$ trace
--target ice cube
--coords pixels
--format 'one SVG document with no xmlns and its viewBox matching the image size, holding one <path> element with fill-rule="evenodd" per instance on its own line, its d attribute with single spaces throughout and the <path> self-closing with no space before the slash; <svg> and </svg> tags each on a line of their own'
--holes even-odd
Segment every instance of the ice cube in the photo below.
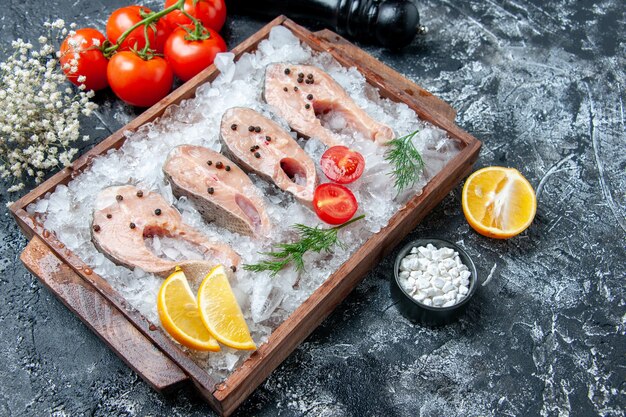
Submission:
<svg viewBox="0 0 626 417">
<path fill-rule="evenodd" d="M 229 51 L 224 53 L 218 53 L 214 59 L 214 63 L 217 68 L 221 74 L 219 79 L 223 82 L 231 82 L 235 73 L 235 66 L 234 61 L 235 55 Z"/>
</svg>

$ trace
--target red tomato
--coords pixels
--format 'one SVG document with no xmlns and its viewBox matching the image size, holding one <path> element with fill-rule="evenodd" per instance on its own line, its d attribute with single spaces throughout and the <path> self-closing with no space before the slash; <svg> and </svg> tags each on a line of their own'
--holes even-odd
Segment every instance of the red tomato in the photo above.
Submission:
<svg viewBox="0 0 626 417">
<path fill-rule="evenodd" d="M 204 26 L 219 32 L 223 26 L 226 19 L 226 6 L 224 0 L 185 0 L 184 9 L 188 14 L 201 21 Z M 163 17 L 174 27 L 181 25 L 191 24 L 193 22 L 179 10 L 176 10 Z M 165 8 L 169 7 L 175 4 L 178 0 L 166 0 L 165 4 Z"/>
<path fill-rule="evenodd" d="M 165 59 L 156 56 L 146 61 L 131 51 L 123 51 L 115 54 L 110 60 L 107 71 L 107 78 L 112 90 L 120 99 L 129 104 L 140 107 L 148 107 L 154 104 L 167 95 L 171 89 L 174 75 L 172 69 Z"/>
<path fill-rule="evenodd" d="M 84 84 L 88 90 L 100 90 L 108 87 L 107 76 L 107 69 L 108 61 L 99 48 L 105 41 L 104 35 L 96 29 L 88 28 L 77 29 L 75 35 L 69 35 L 63 42 L 60 48 L 60 64 L 69 81 L 78 86 Z M 77 80 L 80 76 L 86 77 L 82 83 Z M 76 70 L 72 73 L 72 67 Z"/>
<path fill-rule="evenodd" d="M 341 185 L 330 183 L 324 183 L 317 187 L 314 194 L 313 206 L 316 213 L 320 219 L 327 223 L 334 225 L 342 224 L 351 219 L 359 207 L 354 195 L 349 189 Z"/>
<path fill-rule="evenodd" d="M 157 21 L 155 25 L 156 29 L 156 48 L 155 48 L 158 53 L 162 54 L 164 50 L 165 44 L 175 27 L 170 25 L 165 19 L 162 18 Z"/>
<path fill-rule="evenodd" d="M 125 31 L 143 19 L 142 14 L 151 13 L 151 9 L 140 6 L 127 6 L 116 10 L 111 15 L 107 21 L 106 30 L 107 37 L 111 43 L 115 44 Z M 171 32 L 171 28 L 163 19 L 159 19 L 148 27 L 148 38 L 151 48 L 155 49 L 157 52 L 162 53 L 165 42 Z M 146 44 L 146 40 L 144 32 L 144 26 L 140 26 L 132 31 L 121 44 L 118 51 L 124 51 L 133 48 L 138 50 L 144 48 Z"/>
<path fill-rule="evenodd" d="M 193 41 L 184 39 L 188 34 L 184 27 L 178 27 L 167 40 L 164 52 L 166 60 L 170 63 L 175 74 L 179 78 L 185 82 L 212 64 L 217 53 L 224 52 L 228 49 L 225 42 L 217 32 L 209 28 L 207 29 L 210 35 L 209 39 Z M 188 28 L 193 31 L 193 26 Z"/>
<path fill-rule="evenodd" d="M 363 155 L 344 146 L 334 146 L 326 150 L 320 161 L 321 168 L 325 175 L 332 181 L 342 184 L 350 183 L 356 181 L 363 173 L 365 166 L 365 161 Z"/>
</svg>

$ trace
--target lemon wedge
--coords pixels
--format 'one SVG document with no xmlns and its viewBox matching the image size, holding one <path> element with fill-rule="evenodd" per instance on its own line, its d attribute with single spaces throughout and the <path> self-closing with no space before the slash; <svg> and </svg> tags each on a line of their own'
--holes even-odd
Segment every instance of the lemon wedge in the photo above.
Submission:
<svg viewBox="0 0 626 417">
<path fill-rule="evenodd" d="M 224 267 L 220 265 L 211 270 L 203 280 L 198 291 L 198 304 L 202 321 L 212 336 L 221 343 L 232 348 L 243 350 L 255 350 L 256 346 L 251 336 L 240 307 L 233 293 Z"/>
</svg>

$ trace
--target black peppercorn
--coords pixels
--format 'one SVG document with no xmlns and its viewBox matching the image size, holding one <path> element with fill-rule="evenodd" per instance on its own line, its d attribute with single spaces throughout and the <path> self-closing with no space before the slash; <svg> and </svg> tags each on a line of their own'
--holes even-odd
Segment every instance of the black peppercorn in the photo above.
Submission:
<svg viewBox="0 0 626 417">
<path fill-rule="evenodd" d="M 210 160 L 208 162 L 207 160 L 207 165 L 210 166 L 214 163 Z"/>
<path fill-rule="evenodd" d="M 270 136 L 266 136 L 265 139 L 265 140 L 269 142 L 270 140 L 271 142 L 271 137 Z"/>
<path fill-rule="evenodd" d="M 254 130 L 256 133 L 260 133 L 261 132 L 261 128 L 260 126 L 256 126 L 254 129 Z"/>
<path fill-rule="evenodd" d="M 304 74 L 303 73 L 299 73 L 298 76 L 298 78 L 304 78 Z"/>
<path fill-rule="evenodd" d="M 253 127 L 255 126 L 249 126 L 248 129 L 249 132 L 253 132 L 255 128 Z"/>
<path fill-rule="evenodd" d="M 260 158 L 261 156 L 259 152 L 255 152 L 254 155 L 256 158 Z"/>
<path fill-rule="evenodd" d="M 251 146 L 250 148 L 250 152 L 254 152 L 256 150 L 255 146 Z"/>
<path fill-rule="evenodd" d="M 309 79 L 313 79 L 313 74 L 308 74 L 307 77 Z"/>
<path fill-rule="evenodd" d="M 308 100 L 312 100 L 313 99 L 313 95 L 312 94 L 308 94 L 307 97 Z"/>
<path fill-rule="evenodd" d="M 139 190 L 139 192 L 138 190 L 136 194 L 138 198 L 139 196 L 140 198 L 143 197 L 143 191 Z"/>
<path fill-rule="evenodd" d="M 224 165 L 223 164 L 221 161 L 218 161 L 216 164 L 216 168 L 218 169 L 222 169 Z"/>
<path fill-rule="evenodd" d="M 226 171 L 230 171 L 231 169 L 231 167 L 227 165 L 226 164 L 225 169 Z"/>
<path fill-rule="evenodd" d="M 213 187 L 209 187 L 208 190 L 207 190 L 209 194 L 213 194 L 214 193 L 214 189 Z"/>
<path fill-rule="evenodd" d="M 307 79 L 306 82 L 306 84 L 312 84 L 315 82 L 312 80 Z"/>
<path fill-rule="evenodd" d="M 289 88 L 285 87 L 282 89 L 286 92 L 289 90 L 287 89 Z"/>
<path fill-rule="evenodd" d="M 299 90 L 297 86 L 295 86 L 294 89 L 294 91 L 298 91 Z"/>
<path fill-rule="evenodd" d="M 231 128 L 233 131 L 237 130 L 237 124 L 233 124 L 232 123 Z"/>
<path fill-rule="evenodd" d="M 236 272 L 237 269 L 236 266 L 233 265 L 230 267 L 233 272 Z"/>
<path fill-rule="evenodd" d="M 288 75 L 290 74 L 290 69 L 288 68 L 287 67 L 284 71 L 285 74 Z"/>
<path fill-rule="evenodd" d="M 162 212 L 161 209 L 157 208 L 154 212 L 157 216 L 161 215 Z"/>
<path fill-rule="evenodd" d="M 308 109 L 306 110 L 310 109 L 311 105 L 310 107 L 310 104 L 307 103 L 305 106 L 305 109 Z"/>
<path fill-rule="evenodd" d="M 297 80 L 298 83 L 302 83 L 304 80 L 305 79 L 299 78 Z"/>
<path fill-rule="evenodd" d="M 116 198 L 117 201 L 121 201 L 123 200 L 123 196 L 121 195 L 117 195 Z"/>
<path fill-rule="evenodd" d="M 110 213 L 106 215 L 107 219 L 111 219 L 112 217 L 112 213 L 111 215 Z"/>
<path fill-rule="evenodd" d="M 136 227 L 135 223 L 131 222 L 129 226 L 131 230 L 132 229 L 135 229 Z"/>
<path fill-rule="evenodd" d="M 99 225 L 95 225 L 94 224 L 93 229 L 95 232 L 99 232 L 101 229 Z"/>
</svg>

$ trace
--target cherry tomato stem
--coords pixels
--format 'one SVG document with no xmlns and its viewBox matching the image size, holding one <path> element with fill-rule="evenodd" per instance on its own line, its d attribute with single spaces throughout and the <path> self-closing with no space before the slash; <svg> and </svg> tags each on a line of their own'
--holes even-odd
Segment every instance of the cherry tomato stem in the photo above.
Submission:
<svg viewBox="0 0 626 417">
<path fill-rule="evenodd" d="M 204 27 L 212 29 L 219 32 L 223 26 L 226 19 L 226 4 L 224 0 L 185 0 L 184 7 L 179 10 L 175 10 L 164 18 L 174 27 L 191 24 L 195 24 L 196 21 L 200 21 Z M 166 8 L 172 5 L 177 0 L 165 0 L 165 6 Z"/>
<path fill-rule="evenodd" d="M 154 13 L 138 22 L 133 25 L 124 32 L 122 34 L 117 40 L 115 44 L 103 50 L 104 55 L 109 56 L 116 51 L 128 36 L 136 29 L 143 25 L 147 28 L 151 23 L 156 21 L 162 17 L 167 15 L 175 10 L 182 10 L 184 6 L 185 0 L 177 0 L 176 3 L 170 6 L 159 12 Z M 146 40 L 148 44 L 148 37 L 146 34 Z"/>
</svg>

